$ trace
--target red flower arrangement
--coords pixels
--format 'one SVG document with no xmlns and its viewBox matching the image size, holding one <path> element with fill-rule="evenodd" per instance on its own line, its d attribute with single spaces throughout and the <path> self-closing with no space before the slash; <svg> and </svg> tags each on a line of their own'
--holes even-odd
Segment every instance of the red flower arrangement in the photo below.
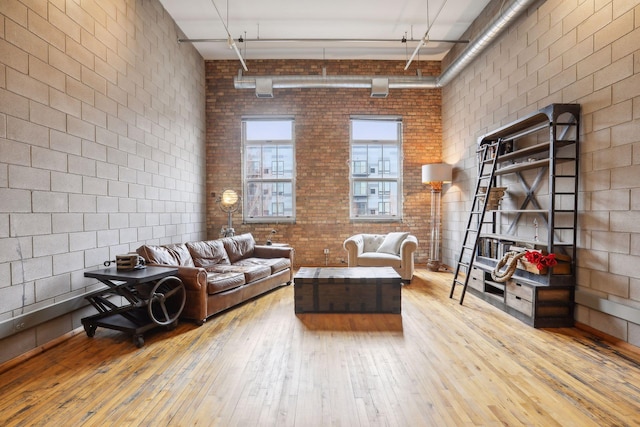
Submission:
<svg viewBox="0 0 640 427">
<path fill-rule="evenodd" d="M 535 251 L 526 251 L 524 256 L 527 261 L 535 265 L 538 270 L 542 270 L 546 267 L 552 267 L 557 265 L 556 255 L 552 253 L 544 256 L 541 252 Z"/>
</svg>

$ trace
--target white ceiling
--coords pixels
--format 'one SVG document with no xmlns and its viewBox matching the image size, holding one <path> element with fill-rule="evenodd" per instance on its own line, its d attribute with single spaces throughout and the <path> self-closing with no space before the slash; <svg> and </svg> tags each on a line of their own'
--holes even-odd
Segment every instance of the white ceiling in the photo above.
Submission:
<svg viewBox="0 0 640 427">
<path fill-rule="evenodd" d="M 228 46 L 225 25 L 246 61 L 254 59 L 363 59 L 407 61 L 429 27 L 429 40 L 458 40 L 490 0 L 215 0 L 215 8 L 212 0 L 159 0 L 176 22 L 187 39 L 217 39 L 222 41 L 192 43 L 205 59 L 237 59 L 236 53 Z M 438 43 L 431 41 L 421 48 L 414 60 L 440 60 L 453 45 L 449 43 Z M 328 41 L 288 41 L 268 42 L 263 39 L 344 39 L 340 42 Z M 346 42 L 345 39 L 374 40 L 392 40 L 374 42 L 368 41 Z M 238 42 L 239 37 L 246 39 L 244 43 Z M 403 35 L 409 40 L 402 44 Z"/>
</svg>

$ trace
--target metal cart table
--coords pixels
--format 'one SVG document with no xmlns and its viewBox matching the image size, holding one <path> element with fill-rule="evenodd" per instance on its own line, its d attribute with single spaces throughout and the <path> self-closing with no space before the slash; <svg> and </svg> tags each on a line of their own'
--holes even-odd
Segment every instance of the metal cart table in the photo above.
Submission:
<svg viewBox="0 0 640 427">
<path fill-rule="evenodd" d="M 125 271 L 112 267 L 86 272 L 83 276 L 97 279 L 109 287 L 87 295 L 86 299 L 98 310 L 98 314 L 81 319 L 85 331 L 88 337 L 93 337 L 98 326 L 122 331 L 132 334 L 134 343 L 138 348 L 144 345 L 144 332 L 159 326 L 164 326 L 170 329 L 175 328 L 186 301 L 186 293 L 183 282 L 176 276 L 179 269 L 150 266 L 145 268 Z M 119 299 L 113 297 L 121 297 L 121 305 L 116 304 Z"/>
</svg>

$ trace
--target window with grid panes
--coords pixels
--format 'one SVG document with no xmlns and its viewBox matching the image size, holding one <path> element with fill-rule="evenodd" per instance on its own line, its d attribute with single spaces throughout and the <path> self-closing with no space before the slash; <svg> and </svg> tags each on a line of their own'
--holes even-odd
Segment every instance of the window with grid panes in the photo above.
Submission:
<svg viewBox="0 0 640 427">
<path fill-rule="evenodd" d="M 245 222 L 295 222 L 295 148 L 294 127 L 295 123 L 293 117 L 245 117 L 242 121 L 244 198 L 243 199 L 243 217 Z"/>
<path fill-rule="evenodd" d="M 350 177 L 350 216 L 352 220 L 369 220 L 373 221 L 386 220 L 402 220 L 402 123 L 401 118 L 393 116 L 359 116 L 351 118 L 350 153 L 351 172 Z"/>
</svg>

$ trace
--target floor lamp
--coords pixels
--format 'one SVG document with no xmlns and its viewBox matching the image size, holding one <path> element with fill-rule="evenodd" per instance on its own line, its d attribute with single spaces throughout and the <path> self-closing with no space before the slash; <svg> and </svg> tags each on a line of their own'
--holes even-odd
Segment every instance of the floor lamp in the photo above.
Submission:
<svg viewBox="0 0 640 427">
<path fill-rule="evenodd" d="M 217 201 L 219 205 L 220 209 L 228 214 L 228 220 L 227 227 L 223 227 L 220 234 L 224 237 L 230 237 L 235 235 L 235 231 L 232 224 L 232 213 L 238 210 L 240 202 L 240 197 L 234 190 L 228 189 L 223 191 L 222 195 L 220 197 Z"/>
<path fill-rule="evenodd" d="M 427 264 L 427 268 L 432 271 L 437 271 L 441 268 L 440 253 L 440 238 L 441 216 L 441 198 L 442 184 L 451 182 L 452 178 L 452 169 L 451 165 L 441 163 L 436 164 L 428 164 L 422 166 L 422 183 L 431 186 L 431 237 L 429 259 Z"/>
</svg>

